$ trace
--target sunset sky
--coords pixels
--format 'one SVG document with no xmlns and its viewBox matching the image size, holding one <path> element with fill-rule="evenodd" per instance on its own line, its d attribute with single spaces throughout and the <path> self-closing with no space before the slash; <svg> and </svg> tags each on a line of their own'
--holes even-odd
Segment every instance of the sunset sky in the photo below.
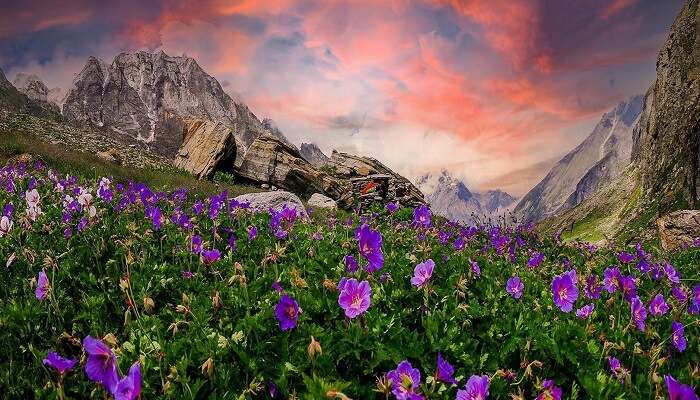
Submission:
<svg viewBox="0 0 700 400">
<path fill-rule="evenodd" d="M 167 54 L 193 56 L 206 71 L 218 79 L 229 94 L 243 100 L 259 118 L 271 117 L 293 142 L 313 141 L 327 152 L 334 148 L 374 156 L 412 178 L 426 171 L 447 168 L 477 190 L 500 187 L 518 196 L 530 189 L 553 162 L 583 139 L 602 115 L 620 101 L 645 91 L 653 81 L 657 54 L 682 3 L 678 0 L 357 0 L 200 1 L 180 0 L 64 1 L 0 1 L 0 66 L 11 79 L 20 71 L 38 74 L 50 87 L 69 88 L 74 74 L 80 71 L 87 57 L 94 54 L 109 63 L 120 51 L 163 49 Z"/>
</svg>

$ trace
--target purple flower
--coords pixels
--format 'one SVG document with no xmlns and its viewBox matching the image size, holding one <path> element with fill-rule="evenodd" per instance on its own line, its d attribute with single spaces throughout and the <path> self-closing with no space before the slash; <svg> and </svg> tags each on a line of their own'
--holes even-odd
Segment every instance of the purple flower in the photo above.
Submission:
<svg viewBox="0 0 700 400">
<path fill-rule="evenodd" d="M 680 304 L 684 303 L 688 300 L 688 296 L 685 290 L 682 286 L 674 286 L 671 290 L 673 296 Z"/>
<path fill-rule="evenodd" d="M 629 301 L 636 296 L 636 283 L 634 277 L 629 275 L 619 277 L 619 283 L 625 300 Z"/>
<path fill-rule="evenodd" d="M 375 272 L 382 268 L 384 263 L 384 258 L 381 247 L 382 245 L 382 237 L 379 231 L 372 230 L 368 225 L 364 224 L 360 227 L 357 235 L 358 237 L 358 245 L 360 254 L 368 261 L 367 271 L 371 273 Z"/>
<path fill-rule="evenodd" d="M 561 400 L 562 396 L 562 390 L 560 387 L 556 386 L 553 380 L 547 379 L 543 381 L 543 391 L 538 395 L 537 400 Z"/>
<path fill-rule="evenodd" d="M 441 353 L 438 353 L 437 358 L 437 364 L 435 376 L 436 379 L 445 383 L 450 384 L 457 384 L 457 381 L 453 378 L 454 372 L 454 368 L 448 361 L 443 358 Z"/>
<path fill-rule="evenodd" d="M 471 270 L 472 272 L 477 278 L 480 277 L 481 272 L 479 264 L 477 262 L 470 259 Z"/>
<path fill-rule="evenodd" d="M 513 276 L 509 278 L 506 284 L 506 291 L 515 299 L 520 299 L 523 294 L 524 289 L 524 285 L 521 279 L 517 276 Z"/>
<path fill-rule="evenodd" d="M 358 269 L 358 265 L 357 261 L 354 256 L 350 255 L 346 255 L 344 258 L 344 261 L 346 272 L 350 274 L 356 272 Z"/>
<path fill-rule="evenodd" d="M 195 254 L 200 254 L 202 251 L 202 238 L 198 235 L 194 235 L 191 240 L 191 251 Z"/>
<path fill-rule="evenodd" d="M 318 241 L 324 240 L 323 239 L 323 235 L 322 233 L 317 231 L 312 235 L 312 239 Z"/>
<path fill-rule="evenodd" d="M 83 347 L 88 356 L 85 366 L 85 372 L 88 378 L 93 381 L 101 384 L 111 393 L 113 393 L 119 380 L 118 372 L 116 362 L 116 358 L 111 349 L 103 342 L 88 335 L 83 341 Z"/>
<path fill-rule="evenodd" d="M 664 268 L 664 272 L 669 281 L 674 284 L 679 284 L 680 282 L 680 276 L 674 267 L 669 263 L 665 263 Z"/>
<path fill-rule="evenodd" d="M 621 274 L 619 268 L 615 267 L 608 267 L 604 272 L 604 288 L 610 293 L 614 293 L 620 286 L 620 282 Z"/>
<path fill-rule="evenodd" d="M 531 268 L 535 268 L 539 266 L 541 264 L 545 257 L 543 253 L 539 252 L 536 252 L 529 258 L 528 263 L 528 267 Z"/>
<path fill-rule="evenodd" d="M 283 288 L 280 282 L 281 281 L 274 281 L 271 286 L 273 290 L 277 291 L 279 293 L 283 292 Z"/>
<path fill-rule="evenodd" d="M 621 362 L 615 357 L 608 357 L 608 364 L 613 376 L 621 382 L 624 381 L 625 377 L 629 374 L 628 370 L 622 366 Z"/>
<path fill-rule="evenodd" d="M 257 237 L 258 231 L 257 227 L 256 226 L 252 226 L 248 228 L 248 240 L 249 242 L 253 240 Z"/>
<path fill-rule="evenodd" d="M 275 309 L 275 315 L 279 322 L 280 329 L 284 331 L 290 330 L 296 327 L 299 315 L 299 307 L 297 302 L 291 297 L 283 293 Z"/>
<path fill-rule="evenodd" d="M 35 295 L 37 299 L 41 301 L 45 299 L 49 289 L 49 283 L 47 275 L 44 270 L 39 272 L 37 281 L 37 285 L 35 289 Z"/>
<path fill-rule="evenodd" d="M 683 352 L 686 349 L 687 343 L 686 339 L 684 335 L 684 328 L 683 324 L 673 320 L 672 325 L 672 341 L 675 347 L 679 352 Z"/>
<path fill-rule="evenodd" d="M 692 304 L 697 305 L 695 306 L 700 306 L 700 283 L 699 283 L 693 287 L 692 292 L 692 296 L 691 300 Z"/>
<path fill-rule="evenodd" d="M 431 224 L 431 212 L 427 205 L 424 204 L 414 209 L 414 222 L 417 226 L 425 228 L 430 228 Z"/>
<path fill-rule="evenodd" d="M 190 279 L 195 275 L 190 271 L 182 271 L 181 274 L 182 277 L 186 279 Z"/>
<path fill-rule="evenodd" d="M 637 295 L 630 301 L 632 318 L 635 323 L 637 327 L 640 331 L 645 331 L 645 321 L 647 317 L 647 313 L 643 303 Z"/>
<path fill-rule="evenodd" d="M 465 386 L 464 390 L 458 390 L 456 400 L 483 400 L 487 398 L 489 394 L 489 379 L 487 375 L 480 376 L 476 375 L 472 375 L 467 382 Z"/>
<path fill-rule="evenodd" d="M 465 241 L 463 237 L 461 236 L 460 236 L 454 241 L 453 246 L 453 248 L 458 251 L 460 251 L 464 249 L 465 247 Z"/>
<path fill-rule="evenodd" d="M 679 383 L 676 379 L 669 375 L 665 375 L 664 378 L 668 392 L 668 396 L 669 400 L 698 400 L 698 397 L 695 393 L 693 387 Z"/>
<path fill-rule="evenodd" d="M 662 294 L 657 294 L 651 301 L 649 305 L 649 313 L 655 316 L 661 316 L 667 313 L 669 309 L 669 307 L 664 298 Z"/>
<path fill-rule="evenodd" d="M 395 370 L 389 371 L 386 376 L 389 379 L 392 386 L 392 393 L 396 396 L 397 400 L 411 400 L 419 398 L 421 399 L 424 397 L 414 397 L 418 393 L 415 391 L 419 388 L 421 381 L 421 376 L 420 372 L 417 368 L 413 368 L 410 362 L 405 360 L 400 362 Z"/>
<path fill-rule="evenodd" d="M 554 303 L 564 312 L 568 312 L 572 311 L 574 303 L 578 297 L 578 289 L 576 285 L 576 271 L 572 270 L 559 275 L 555 276 L 551 284 L 551 288 L 553 295 Z"/>
<path fill-rule="evenodd" d="M 415 266 L 414 271 L 414 276 L 410 279 L 411 284 L 419 288 L 424 287 L 430 280 L 432 276 L 434 269 L 435 265 L 433 259 L 429 259 Z"/>
<path fill-rule="evenodd" d="M 338 303 L 343 310 L 348 318 L 353 319 L 367 311 L 371 303 L 371 288 L 368 281 L 358 282 L 355 278 L 344 281 L 341 288 L 339 283 L 339 294 Z"/>
<path fill-rule="evenodd" d="M 591 275 L 587 276 L 585 283 L 584 289 L 584 293 L 585 297 L 591 300 L 597 299 L 599 298 L 602 290 L 602 286 L 598 280 L 597 275 Z"/>
<path fill-rule="evenodd" d="M 210 265 L 219 260 L 221 256 L 220 251 L 217 249 L 213 249 L 209 250 L 205 250 L 201 252 L 203 262 L 207 265 Z"/>
<path fill-rule="evenodd" d="M 56 370 L 59 374 L 63 375 L 74 367 L 78 363 L 78 359 L 68 359 L 61 357 L 58 353 L 51 351 L 47 353 L 47 357 L 43 361 L 43 365 L 49 366 Z"/>
<path fill-rule="evenodd" d="M 594 304 L 589 304 L 580 308 L 576 311 L 576 316 L 581 319 L 588 319 L 591 315 L 594 309 Z"/>
<path fill-rule="evenodd" d="M 399 206 L 398 204 L 394 202 L 391 202 L 386 204 L 386 210 L 391 214 L 392 214 L 398 210 Z"/>
<path fill-rule="evenodd" d="M 135 362 L 130 368 L 126 376 L 117 383 L 114 393 L 114 400 L 134 400 L 138 398 L 141 392 L 141 383 L 142 379 L 141 375 L 140 362 Z"/>
<path fill-rule="evenodd" d="M 623 264 L 627 264 L 631 262 L 636 258 L 633 254 L 626 252 L 622 251 L 624 252 L 619 252 L 617 255 L 618 260 Z"/>
</svg>

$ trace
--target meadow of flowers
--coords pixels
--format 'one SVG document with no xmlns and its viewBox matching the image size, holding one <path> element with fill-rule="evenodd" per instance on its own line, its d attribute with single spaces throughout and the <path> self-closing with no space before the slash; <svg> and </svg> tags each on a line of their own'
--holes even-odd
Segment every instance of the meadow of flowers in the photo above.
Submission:
<svg viewBox="0 0 700 400">
<path fill-rule="evenodd" d="M 0 398 L 61 398 L 402 399 L 472 399 L 649 398 L 698 399 L 694 386 L 700 382 L 700 249 L 694 247 L 672 254 L 659 254 L 653 247 L 599 248 L 586 243 L 563 244 L 556 238 L 538 238 L 530 225 L 464 227 L 432 216 L 428 208 L 400 209 L 393 204 L 364 215 L 312 212 L 310 217 L 290 207 L 257 214 L 225 193 L 199 199 L 185 189 L 163 192 L 135 182 L 115 182 L 107 177 L 87 180 L 58 174 L 39 162 L 34 165 L 10 165 L 0 169 L 0 269 Z"/>
</svg>

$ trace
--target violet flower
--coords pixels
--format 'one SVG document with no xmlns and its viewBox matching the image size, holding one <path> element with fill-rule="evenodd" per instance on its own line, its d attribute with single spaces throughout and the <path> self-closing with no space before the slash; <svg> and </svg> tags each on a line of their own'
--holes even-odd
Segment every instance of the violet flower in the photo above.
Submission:
<svg viewBox="0 0 700 400">
<path fill-rule="evenodd" d="M 38 273 L 37 285 L 35 289 L 35 297 L 41 301 L 45 299 L 47 295 L 49 288 L 49 281 L 47 275 L 44 270 L 43 270 Z"/>
<path fill-rule="evenodd" d="M 358 237 L 358 245 L 360 254 L 368 261 L 367 271 L 371 273 L 375 272 L 382 268 L 384 263 L 384 258 L 381 247 L 382 245 L 382 237 L 379 231 L 372 230 L 368 225 L 363 224 L 358 231 L 357 235 Z"/>
<path fill-rule="evenodd" d="M 664 315 L 669 311 L 669 307 L 664 298 L 663 294 L 657 294 L 651 301 L 649 305 L 649 313 L 655 316 L 660 316 Z"/>
<path fill-rule="evenodd" d="M 67 372 L 74 368 L 74 366 L 78 363 L 78 359 L 70 359 L 64 358 L 57 353 L 52 351 L 47 353 L 47 357 L 43 360 L 43 364 L 50 367 L 54 369 L 61 375 L 63 375 Z"/>
<path fill-rule="evenodd" d="M 647 317 L 647 313 L 643 303 L 637 295 L 630 301 L 631 312 L 632 318 L 635 323 L 637 327 L 640 331 L 645 331 L 645 321 Z"/>
<path fill-rule="evenodd" d="M 528 263 L 528 267 L 531 268 L 535 268 L 539 266 L 543 261 L 545 257 L 543 253 L 539 252 L 536 252 L 529 258 Z"/>
<path fill-rule="evenodd" d="M 669 400 L 698 400 L 698 397 L 694 390 L 694 388 L 688 385 L 685 385 L 677 381 L 676 379 L 669 375 L 665 375 L 664 380 L 667 388 Z"/>
<path fill-rule="evenodd" d="M 562 390 L 560 387 L 556 386 L 553 380 L 547 379 L 543 381 L 543 391 L 538 395 L 537 400 L 561 400 L 562 396 Z"/>
<path fill-rule="evenodd" d="M 483 400 L 487 398 L 489 394 L 489 379 L 487 375 L 480 376 L 476 375 L 472 375 L 467 382 L 465 386 L 464 390 L 458 390 L 456 400 Z"/>
<path fill-rule="evenodd" d="M 414 223 L 419 227 L 426 228 L 430 228 L 431 224 L 431 211 L 427 205 L 424 204 L 414 209 Z"/>
<path fill-rule="evenodd" d="M 420 372 L 417 368 L 413 368 L 410 362 L 405 360 L 398 364 L 397 368 L 388 372 L 386 376 L 389 380 L 392 387 L 392 393 L 396 396 L 397 400 L 405 400 L 422 399 L 423 397 L 417 393 L 417 390 L 420 386 L 421 380 L 421 376 Z M 416 397 L 417 394 L 420 397 Z"/>
<path fill-rule="evenodd" d="M 517 276 L 513 276 L 509 278 L 506 284 L 506 291 L 515 299 L 520 299 L 523 294 L 524 289 L 524 285 L 521 279 Z"/>
<path fill-rule="evenodd" d="M 346 271 L 349 275 L 357 271 L 359 267 L 357 261 L 354 256 L 350 255 L 346 255 L 344 258 L 344 262 Z"/>
<path fill-rule="evenodd" d="M 340 307 L 344 310 L 345 314 L 348 318 L 353 319 L 366 312 L 371 304 L 371 288 L 368 281 L 358 282 L 355 278 L 344 280 L 342 287 L 338 286 L 340 291 L 338 301 Z"/>
<path fill-rule="evenodd" d="M 213 249 L 209 250 L 205 250 L 201 252 L 202 260 L 206 265 L 210 265 L 219 260 L 221 256 L 220 251 L 217 249 Z"/>
<path fill-rule="evenodd" d="M 551 288 L 555 305 L 560 308 L 561 311 L 569 313 L 568 312 L 572 311 L 574 304 L 578 297 L 578 289 L 576 285 L 576 270 L 572 270 L 559 275 L 555 276 L 551 284 Z"/>
<path fill-rule="evenodd" d="M 130 368 L 126 376 L 118 382 L 114 391 L 114 400 L 135 400 L 140 396 L 142 379 L 140 366 L 140 362 L 135 362 Z"/>
<path fill-rule="evenodd" d="M 684 328 L 683 324 L 673 320 L 672 325 L 672 341 L 676 349 L 680 352 L 684 352 L 687 345 L 687 341 L 684 335 Z"/>
<path fill-rule="evenodd" d="M 113 393 L 119 380 L 118 372 L 116 362 L 116 357 L 110 348 L 103 342 L 88 335 L 83 341 L 83 345 L 84 349 L 87 354 L 87 360 L 85 366 L 85 372 L 88 378 L 93 381 L 101 384 L 111 393 Z"/>
<path fill-rule="evenodd" d="M 437 358 L 437 363 L 435 377 L 438 381 L 441 381 L 448 384 L 458 384 L 454 377 L 454 368 L 448 361 L 443 358 L 441 353 L 438 353 Z"/>
<path fill-rule="evenodd" d="M 417 288 L 421 288 L 428 284 L 432 276 L 434 269 L 435 265 L 433 259 L 429 259 L 415 266 L 414 271 L 414 276 L 410 279 L 411 284 L 417 287 Z"/>
<path fill-rule="evenodd" d="M 608 364 L 612 374 L 617 379 L 621 382 L 624 381 L 625 377 L 629 374 L 629 370 L 623 367 L 620 361 L 615 357 L 608 357 Z"/>
<path fill-rule="evenodd" d="M 283 293 L 275 309 L 275 315 L 279 323 L 280 329 L 284 331 L 290 330 L 296 327 L 299 315 L 299 306 L 295 299 Z"/>
<path fill-rule="evenodd" d="M 592 303 L 579 308 L 576 312 L 576 316 L 581 319 L 588 319 L 591 315 L 595 307 Z"/>
</svg>

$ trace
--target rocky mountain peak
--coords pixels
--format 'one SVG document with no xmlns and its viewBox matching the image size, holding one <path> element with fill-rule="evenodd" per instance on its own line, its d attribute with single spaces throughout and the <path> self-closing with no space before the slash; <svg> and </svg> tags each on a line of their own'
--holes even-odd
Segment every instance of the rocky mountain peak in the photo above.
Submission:
<svg viewBox="0 0 700 400">
<path fill-rule="evenodd" d="M 300 153 L 303 158 L 313 165 L 318 168 L 325 166 L 330 161 L 329 157 L 325 155 L 322 151 L 316 144 L 312 143 L 302 143 L 300 146 Z"/>
<path fill-rule="evenodd" d="M 32 74 L 18 73 L 13 81 L 13 85 L 21 92 L 27 95 L 31 99 L 43 101 L 47 101 L 49 89 L 36 75 Z"/>
</svg>

